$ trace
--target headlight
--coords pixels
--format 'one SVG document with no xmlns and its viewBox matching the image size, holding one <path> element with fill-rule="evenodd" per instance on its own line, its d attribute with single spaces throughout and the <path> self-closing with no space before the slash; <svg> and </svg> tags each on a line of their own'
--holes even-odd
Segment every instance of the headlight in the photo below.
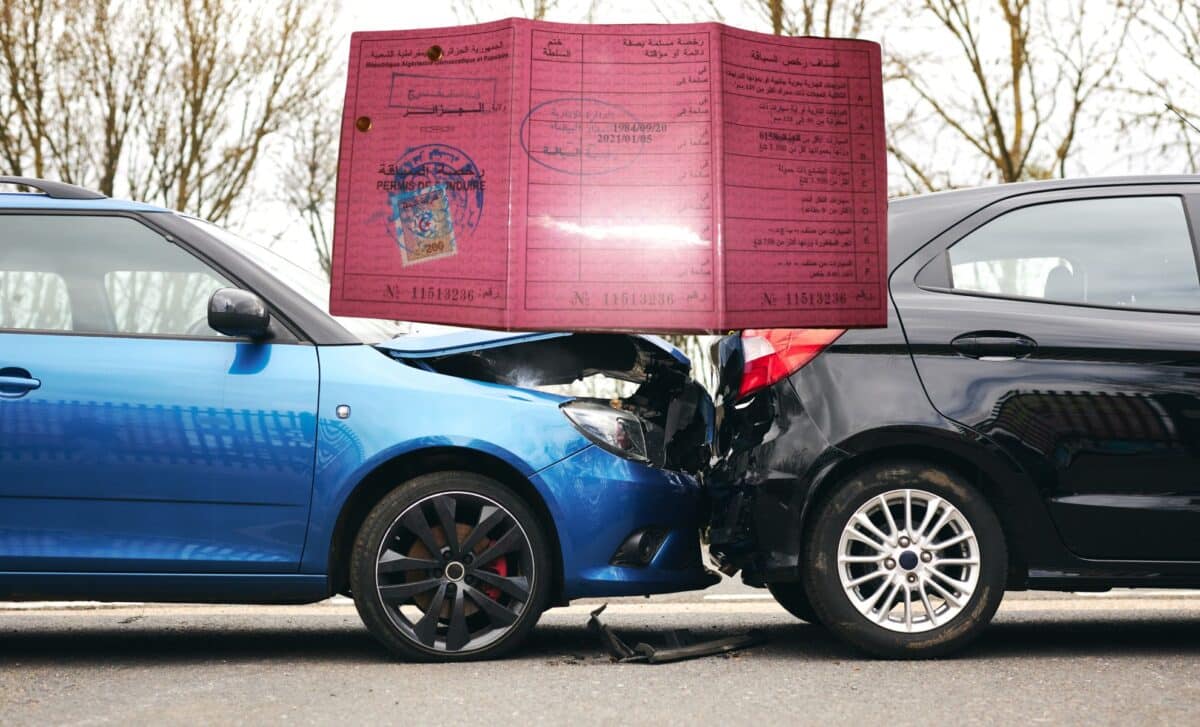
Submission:
<svg viewBox="0 0 1200 727">
<path fill-rule="evenodd" d="M 626 458 L 644 462 L 649 460 L 646 445 L 644 428 L 640 418 L 632 414 L 599 404 L 583 402 L 567 402 L 561 406 L 562 411 L 576 428 L 588 438 L 604 449 Z"/>
</svg>

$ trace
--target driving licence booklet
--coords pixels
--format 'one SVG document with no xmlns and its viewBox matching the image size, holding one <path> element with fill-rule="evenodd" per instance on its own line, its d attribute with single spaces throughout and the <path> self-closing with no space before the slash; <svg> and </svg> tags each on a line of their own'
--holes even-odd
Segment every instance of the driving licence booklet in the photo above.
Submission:
<svg viewBox="0 0 1200 727">
<path fill-rule="evenodd" d="M 470 27 L 353 33 L 340 144 L 330 309 L 337 314 L 503 329 L 712 332 L 761 327 L 866 327 L 886 325 L 886 169 L 880 47 L 869 41 L 776 37 L 710 23 L 679 25 L 574 25 L 510 19 Z"/>
</svg>

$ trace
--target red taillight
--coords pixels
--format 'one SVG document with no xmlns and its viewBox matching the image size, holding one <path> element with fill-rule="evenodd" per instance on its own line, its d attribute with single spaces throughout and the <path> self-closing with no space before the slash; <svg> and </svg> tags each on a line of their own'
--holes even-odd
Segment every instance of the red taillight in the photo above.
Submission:
<svg viewBox="0 0 1200 727">
<path fill-rule="evenodd" d="M 745 362 L 738 397 L 742 397 L 775 383 L 806 365 L 845 332 L 844 329 L 764 329 L 744 331 L 741 336 Z"/>
</svg>

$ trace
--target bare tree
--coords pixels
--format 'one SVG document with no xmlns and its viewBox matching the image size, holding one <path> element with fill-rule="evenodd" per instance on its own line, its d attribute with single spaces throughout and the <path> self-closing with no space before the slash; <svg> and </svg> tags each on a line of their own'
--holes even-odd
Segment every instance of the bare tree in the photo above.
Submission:
<svg viewBox="0 0 1200 727">
<path fill-rule="evenodd" d="M 464 22 L 476 22 L 510 16 L 514 14 L 534 20 L 545 20 L 548 13 L 558 8 L 561 0 L 501 0 L 481 3 L 476 0 L 457 0 L 452 7 L 457 17 Z M 589 15 L 594 12 L 597 1 L 593 0 L 589 5 Z"/>
<path fill-rule="evenodd" d="M 742 0 L 744 7 L 754 13 L 773 34 L 791 36 L 860 37 L 869 21 L 878 14 L 881 6 L 880 0 L 797 0 L 793 3 L 786 0 Z M 725 22 L 718 0 L 652 0 L 652 5 L 665 21 L 692 20 L 711 20 Z"/>
<path fill-rule="evenodd" d="M 90 48 L 93 52 L 79 64 L 76 104 L 82 107 L 73 118 L 87 126 L 87 141 L 83 146 L 86 153 L 77 162 L 81 183 L 93 185 L 106 195 L 115 195 L 117 177 L 137 121 L 138 107 L 156 70 L 152 64 L 158 41 L 157 33 L 151 23 L 141 22 L 136 15 L 141 7 L 139 3 L 107 0 L 85 0 L 75 4 L 82 12 L 79 21 L 70 24 L 65 41 L 74 49 Z M 63 107 L 72 105 L 65 99 L 61 99 Z"/>
<path fill-rule="evenodd" d="M 138 198 L 157 200 L 170 207 L 187 210 L 214 221 L 226 219 L 247 187 L 268 139 L 296 119 L 307 118 L 310 104 L 325 90 L 331 41 L 324 31 L 330 23 L 329 4 L 286 0 L 249 5 L 233 0 L 168 0 L 170 25 L 156 51 L 155 64 L 163 69 L 151 91 L 138 105 L 144 133 L 144 153 L 130 163 L 129 187 Z"/>
<path fill-rule="evenodd" d="M 225 219 L 243 197 L 269 141 L 280 131 L 311 117 L 310 103 L 324 91 L 332 39 L 328 35 L 332 9 L 329 0 L 268 0 L 252 5 L 232 0 L 5 0 L 0 11 L 0 114 L 6 119 L 0 130 L 0 160 L 8 173 L 47 176 L 95 187 L 108 194 L 123 193 L 219 221 Z"/>
<path fill-rule="evenodd" d="M 520 0 L 521 9 L 523 14 L 532 19 L 537 20 L 541 20 L 545 18 L 547 13 L 558 5 L 559 0 Z"/>
<path fill-rule="evenodd" d="M 335 198 L 338 133 L 337 115 L 333 109 L 328 109 L 328 113 L 319 115 L 290 134 L 290 157 L 283 167 L 283 183 L 280 187 L 282 199 L 304 224 L 323 272 L 328 277 L 331 270 L 331 223 Z"/>
<path fill-rule="evenodd" d="M 650 0 L 652 6 L 659 16 L 666 22 L 676 22 L 683 21 L 694 22 L 707 21 L 724 22 L 725 18 L 719 6 L 718 0 Z"/>
<path fill-rule="evenodd" d="M 918 21 L 929 21 L 950 50 L 946 53 L 926 52 L 909 56 L 891 55 L 888 76 L 914 97 L 904 115 L 890 123 L 889 150 L 916 191 L 926 191 L 989 179 L 1006 182 L 1066 174 L 1081 124 L 1095 122 L 1094 101 L 1114 80 L 1138 5 L 1127 0 L 1075 0 L 1059 3 L 1034 3 L 1030 0 L 995 0 L 990 11 L 972 0 L 922 0 Z M 946 136 L 966 151 L 971 164 L 947 164 L 945 149 L 931 155 L 931 138 L 944 143 Z M 966 165 L 970 176 L 965 178 L 952 174 Z"/>
<path fill-rule="evenodd" d="M 118 0 L 33 0 L 27 4 L 5 2 L 0 17 L 0 113 L 8 121 L 0 131 L 0 157 L 10 173 L 57 177 L 61 180 L 94 187 L 111 196 L 114 192 L 116 178 L 134 122 L 136 100 L 143 96 L 150 75 L 155 33 L 150 24 L 136 21 L 141 4 Z"/>
<path fill-rule="evenodd" d="M 79 67 L 67 39 L 79 18 L 68 11 L 67 0 L 33 0 L 17 3 L 6 0 L 0 10 L 0 76 L 4 84 L 0 89 L 0 115 L 5 119 L 0 129 L 0 153 L 12 174 L 42 176 L 53 174 L 67 181 L 79 181 L 74 169 L 75 154 L 71 151 L 78 143 L 77 133 L 57 133 L 62 121 L 58 104 L 60 100 L 71 97 L 70 89 L 62 86 Z M 68 65 L 67 74 L 55 74 L 54 69 Z"/>
<path fill-rule="evenodd" d="M 862 34 L 865 22 L 875 13 L 878 3 L 867 0 L 798 0 L 794 3 L 783 0 L 744 0 L 747 6 L 761 17 L 776 35 L 836 37 L 858 37 Z"/>
<path fill-rule="evenodd" d="M 1182 168 L 1192 174 L 1200 171 L 1200 54 L 1200 4 L 1190 0 L 1151 0 L 1139 17 L 1141 26 L 1147 33 L 1150 50 L 1146 55 L 1140 81 L 1131 85 L 1129 91 L 1136 98 L 1149 102 L 1146 110 L 1135 115 L 1131 120 L 1131 126 L 1146 128 L 1159 140 L 1159 148 L 1164 154 L 1174 157 L 1183 152 Z"/>
</svg>

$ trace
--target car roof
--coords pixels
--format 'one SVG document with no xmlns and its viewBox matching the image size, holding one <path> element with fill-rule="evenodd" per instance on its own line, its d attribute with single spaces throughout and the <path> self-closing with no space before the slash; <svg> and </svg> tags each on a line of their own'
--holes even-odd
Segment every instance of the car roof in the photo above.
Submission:
<svg viewBox="0 0 1200 727">
<path fill-rule="evenodd" d="M 996 200 L 1025 194 L 1065 189 L 1118 186 L 1141 185 L 1200 184 L 1200 174 L 1188 175 L 1133 175 L 1098 177 L 1085 177 L 1041 180 L 996 184 L 893 198 L 889 203 L 904 205 L 937 199 L 954 199 L 962 202 L 989 203 Z"/>
<path fill-rule="evenodd" d="M 888 248 L 889 267 L 893 267 L 917 249 L 947 229 L 977 211 L 1003 200 L 1025 195 L 1060 190 L 1099 188 L 1120 186 L 1177 185 L 1200 185 L 1200 175 L 1127 175 L 1106 177 L 1058 179 L 1000 184 L 902 197 L 889 200 L 889 225 Z"/>
<path fill-rule="evenodd" d="M 0 210 L 45 210 L 161 213 L 170 212 L 167 209 L 153 205 L 125 200 L 108 198 L 90 199 L 66 199 L 56 198 L 40 193 L 0 192 Z"/>
</svg>

